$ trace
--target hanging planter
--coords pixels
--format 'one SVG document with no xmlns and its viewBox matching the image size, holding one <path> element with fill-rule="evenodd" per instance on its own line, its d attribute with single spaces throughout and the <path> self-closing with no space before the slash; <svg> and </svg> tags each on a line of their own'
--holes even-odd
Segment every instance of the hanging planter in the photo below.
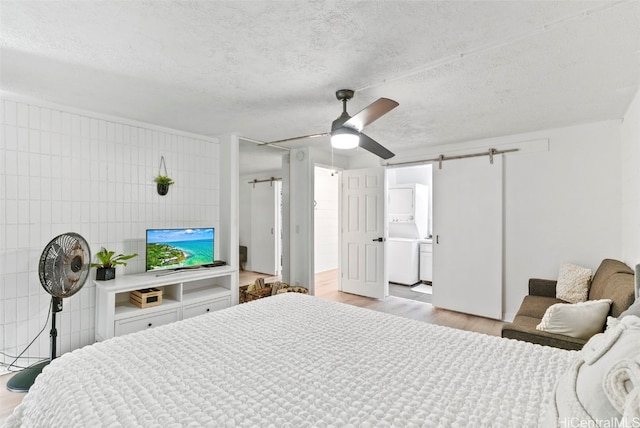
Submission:
<svg viewBox="0 0 640 428">
<path fill-rule="evenodd" d="M 167 194 L 169 189 L 170 185 L 174 184 L 174 181 L 169 177 L 167 175 L 166 162 L 165 164 L 164 156 L 161 156 L 161 159 L 158 176 L 156 176 L 154 180 L 157 184 L 157 191 L 159 195 L 163 196 Z M 162 172 L 163 167 L 164 169 L 164 176 Z"/>
</svg>

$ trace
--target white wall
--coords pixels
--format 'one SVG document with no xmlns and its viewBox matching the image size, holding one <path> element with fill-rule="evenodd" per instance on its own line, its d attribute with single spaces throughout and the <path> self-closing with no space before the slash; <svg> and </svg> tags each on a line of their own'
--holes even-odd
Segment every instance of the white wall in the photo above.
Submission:
<svg viewBox="0 0 640 428">
<path fill-rule="evenodd" d="M 145 228 L 214 226 L 219 233 L 219 145 L 216 140 L 117 118 L 4 96 L 0 103 L 0 350 L 14 356 L 32 340 L 45 324 L 50 297 L 41 287 L 38 277 L 38 260 L 44 246 L 56 235 L 71 231 L 81 234 L 89 242 L 93 255 L 103 246 L 118 252 L 141 254 L 124 269 L 119 266 L 117 275 L 144 271 Z M 64 300 L 64 309 L 59 318 L 59 354 L 94 342 L 95 286 L 89 280 L 79 294 Z M 167 196 L 158 196 L 153 178 L 157 175 L 161 155 L 165 156 L 168 173 L 175 181 Z M 48 327 L 28 352 L 29 356 L 47 356 L 49 347 Z"/>
<path fill-rule="evenodd" d="M 338 256 L 339 252 L 339 175 L 328 169 L 320 167 L 315 167 L 314 184 L 314 259 L 316 273 L 330 270 L 337 269 L 339 264 Z"/>
<path fill-rule="evenodd" d="M 512 137 L 515 141 L 542 138 L 549 138 L 549 150 L 505 155 L 504 168 L 504 312 L 507 319 L 513 318 L 527 290 L 527 280 L 532 277 L 557 279 L 560 260 L 566 260 L 595 270 L 604 258 L 621 258 L 621 236 L 620 218 L 621 214 L 619 121 L 609 121 L 539 132 Z"/>
<path fill-rule="evenodd" d="M 640 91 L 635 97 L 626 114 L 620 130 L 622 155 L 621 170 L 622 178 L 622 215 L 621 219 L 622 229 L 622 258 L 629 266 L 633 267 L 640 262 Z"/>
</svg>

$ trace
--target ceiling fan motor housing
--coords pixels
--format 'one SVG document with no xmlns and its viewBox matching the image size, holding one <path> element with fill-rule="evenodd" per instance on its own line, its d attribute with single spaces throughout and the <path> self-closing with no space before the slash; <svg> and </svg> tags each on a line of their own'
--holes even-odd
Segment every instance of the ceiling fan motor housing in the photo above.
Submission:
<svg viewBox="0 0 640 428">
<path fill-rule="evenodd" d="M 346 121 L 350 119 L 351 117 L 345 110 L 337 119 L 332 122 L 332 126 L 331 129 L 332 133 L 337 129 L 343 127 L 343 125 Z"/>
</svg>

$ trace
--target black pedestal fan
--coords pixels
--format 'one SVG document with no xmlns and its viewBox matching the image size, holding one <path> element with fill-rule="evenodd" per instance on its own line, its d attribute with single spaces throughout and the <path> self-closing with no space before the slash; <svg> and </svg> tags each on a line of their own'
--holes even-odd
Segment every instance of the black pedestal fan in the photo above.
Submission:
<svg viewBox="0 0 640 428">
<path fill-rule="evenodd" d="M 51 307 L 50 357 L 48 361 L 38 363 L 26 368 L 15 375 L 7 382 L 7 389 L 14 392 L 27 392 L 44 367 L 56 358 L 56 342 L 57 338 L 56 319 L 56 314 L 62 310 L 63 306 L 62 299 L 74 295 L 82 288 L 89 275 L 91 257 L 89 245 L 81 235 L 72 232 L 60 235 L 56 237 L 46 245 L 41 255 L 39 263 L 39 277 L 42 287 L 52 296 Z"/>
</svg>

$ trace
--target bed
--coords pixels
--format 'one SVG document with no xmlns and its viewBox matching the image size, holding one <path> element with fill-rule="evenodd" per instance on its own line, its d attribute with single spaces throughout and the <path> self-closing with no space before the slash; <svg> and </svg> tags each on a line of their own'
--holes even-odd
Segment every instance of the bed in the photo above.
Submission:
<svg viewBox="0 0 640 428">
<path fill-rule="evenodd" d="M 249 427 L 262 426 L 318 427 L 341 426 L 407 426 L 489 426 L 522 427 L 543 425 L 557 379 L 575 363 L 577 353 L 533 344 L 438 326 L 296 293 L 287 293 L 102 342 L 63 355 L 48 366 L 6 423 L 6 427 L 73 426 L 154 426 L 158 427 L 199 426 Z"/>
</svg>

